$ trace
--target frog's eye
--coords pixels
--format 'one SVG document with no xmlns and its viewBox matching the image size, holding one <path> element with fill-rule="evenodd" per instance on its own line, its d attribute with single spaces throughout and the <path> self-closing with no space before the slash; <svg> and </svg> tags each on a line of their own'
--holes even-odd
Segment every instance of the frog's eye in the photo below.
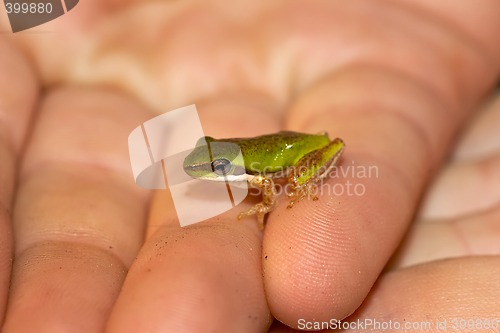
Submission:
<svg viewBox="0 0 500 333">
<path fill-rule="evenodd" d="M 211 164 L 213 172 L 217 174 L 218 175 L 227 175 L 231 169 L 232 165 L 230 161 L 224 158 L 213 160 Z"/>
</svg>

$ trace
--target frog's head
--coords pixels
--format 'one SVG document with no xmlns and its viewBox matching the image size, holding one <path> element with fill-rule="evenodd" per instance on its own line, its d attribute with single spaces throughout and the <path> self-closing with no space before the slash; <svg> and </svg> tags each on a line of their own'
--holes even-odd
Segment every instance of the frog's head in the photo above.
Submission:
<svg viewBox="0 0 500 333">
<path fill-rule="evenodd" d="M 236 143 L 231 142 L 217 141 L 211 137 L 206 136 L 199 139 L 194 149 L 188 154 L 184 160 L 183 167 L 186 173 L 193 178 L 216 181 L 247 181 L 244 163 L 240 148 Z"/>
</svg>

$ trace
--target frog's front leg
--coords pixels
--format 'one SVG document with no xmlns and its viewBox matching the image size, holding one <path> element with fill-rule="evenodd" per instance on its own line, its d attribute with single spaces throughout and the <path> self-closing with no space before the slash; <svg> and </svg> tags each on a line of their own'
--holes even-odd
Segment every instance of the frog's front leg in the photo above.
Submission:
<svg viewBox="0 0 500 333">
<path fill-rule="evenodd" d="M 240 213 L 238 216 L 238 219 L 255 214 L 257 214 L 258 224 L 260 230 L 263 230 L 264 226 L 264 219 L 265 215 L 274 209 L 276 205 L 277 201 L 277 195 L 274 183 L 272 179 L 261 175 L 257 175 L 250 180 L 249 184 L 253 187 L 259 188 L 262 193 L 262 202 L 258 203 L 248 210 Z"/>
<path fill-rule="evenodd" d="M 316 193 L 317 187 L 321 180 L 328 176 L 328 175 L 335 166 L 345 147 L 344 143 L 340 138 L 336 138 L 326 146 L 317 150 L 311 152 L 302 157 L 290 171 L 288 180 L 291 187 L 291 191 L 288 195 L 292 199 L 286 208 L 292 208 L 295 203 L 300 201 L 306 197 L 310 197 L 314 200 L 318 200 Z"/>
</svg>

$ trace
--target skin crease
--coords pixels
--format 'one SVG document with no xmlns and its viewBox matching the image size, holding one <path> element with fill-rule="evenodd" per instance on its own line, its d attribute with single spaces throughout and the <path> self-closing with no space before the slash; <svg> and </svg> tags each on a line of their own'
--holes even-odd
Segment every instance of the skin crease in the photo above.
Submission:
<svg viewBox="0 0 500 333">
<path fill-rule="evenodd" d="M 500 290 L 494 270 L 499 267 L 500 159 L 498 121 L 500 112 L 498 100 L 480 111 L 480 105 L 489 99 L 500 69 L 500 45 L 498 41 L 500 4 L 493 0 L 474 6 L 469 1 L 308 1 L 260 3 L 244 1 L 229 7 L 223 2 L 82 1 L 67 15 L 22 34 L 0 34 L 0 305 L 4 332 L 279 332 L 298 325 L 298 319 L 322 321 L 334 318 L 370 318 L 393 321 L 452 318 L 500 318 L 496 303 Z M 283 201 L 269 217 L 263 235 L 252 218 L 235 222 L 241 206 L 208 222 L 180 229 L 167 192 L 153 193 L 136 187 L 131 176 L 125 137 L 137 125 L 159 113 L 196 102 L 205 132 L 215 137 L 253 136 L 285 129 L 314 133 L 324 130 L 345 140 L 347 149 L 340 165 L 377 165 L 379 177 L 330 179 L 328 184 L 361 183 L 366 189 L 364 196 L 324 195 L 316 202 L 303 201 L 288 211 Z M 9 290 L 9 271 L 13 252 L 14 259 Z"/>
</svg>

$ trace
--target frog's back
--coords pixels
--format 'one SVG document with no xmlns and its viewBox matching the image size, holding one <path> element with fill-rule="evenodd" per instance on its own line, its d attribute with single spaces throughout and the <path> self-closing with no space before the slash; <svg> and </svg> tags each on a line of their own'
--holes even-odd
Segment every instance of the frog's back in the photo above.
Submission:
<svg viewBox="0 0 500 333">
<path fill-rule="evenodd" d="M 300 158 L 310 152 L 326 146 L 330 141 L 326 133 L 316 134 L 308 134 L 290 131 L 281 131 L 281 132 L 259 136 L 252 138 L 237 138 L 235 139 L 217 140 L 237 143 L 241 150 L 245 163 L 245 169 L 250 173 L 271 173 L 280 171 L 297 163 Z"/>
</svg>

